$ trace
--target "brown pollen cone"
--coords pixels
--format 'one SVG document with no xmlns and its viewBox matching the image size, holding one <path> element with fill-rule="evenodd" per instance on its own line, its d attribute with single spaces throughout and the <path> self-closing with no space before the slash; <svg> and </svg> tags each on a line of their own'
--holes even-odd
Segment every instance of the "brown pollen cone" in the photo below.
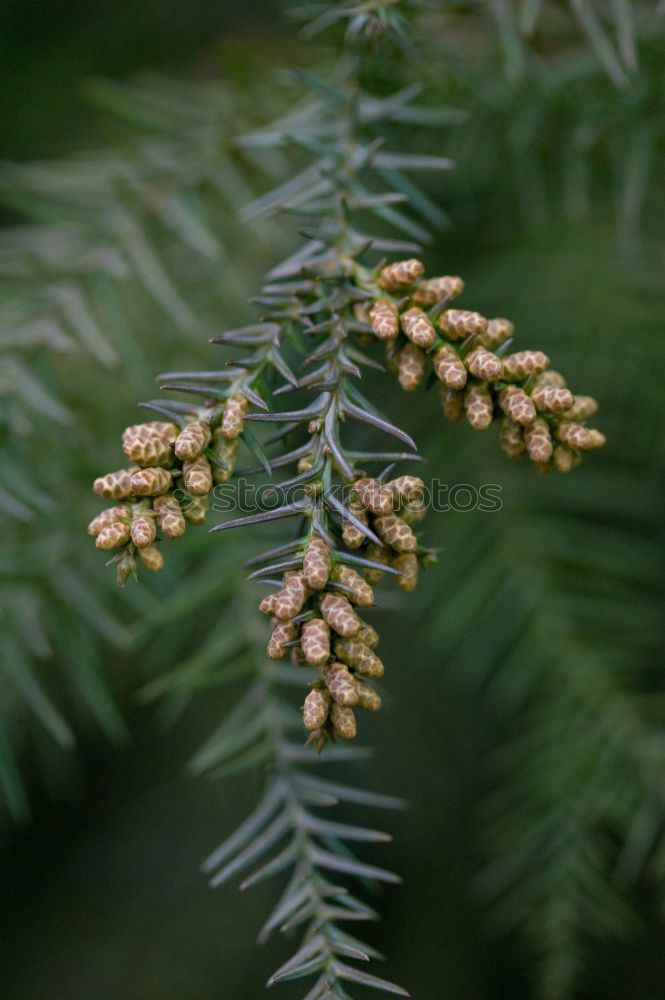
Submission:
<svg viewBox="0 0 665 1000">
<path fill-rule="evenodd" d="M 397 515 L 393 514 L 377 518 L 374 522 L 374 526 L 378 535 L 383 541 L 397 552 L 408 552 L 415 551 L 417 547 L 417 539 L 409 525 Z"/>
<path fill-rule="evenodd" d="M 303 576 L 307 586 L 313 590 L 323 590 L 330 574 L 332 562 L 330 549 L 321 537 L 315 536 L 310 539 L 306 545 L 303 560 Z"/>
<path fill-rule="evenodd" d="M 398 261 L 382 268 L 378 280 L 379 286 L 389 292 L 398 292 L 415 284 L 424 272 L 424 263 L 414 258 Z"/>
<path fill-rule="evenodd" d="M 131 478 L 132 474 L 135 470 L 133 468 L 114 471 L 96 479 L 93 485 L 93 489 L 96 494 L 102 498 L 120 500 L 132 496 L 132 491 Z"/>
<path fill-rule="evenodd" d="M 211 441 L 212 433 L 208 424 L 198 420 L 187 424 L 178 436 L 175 442 L 175 455 L 182 460 L 192 460 L 196 458 L 207 448 Z"/>
<path fill-rule="evenodd" d="M 171 495 L 162 495 L 154 499 L 153 504 L 156 515 L 158 527 L 164 536 L 170 538 L 177 538 L 184 534 L 186 530 L 186 522 L 179 504 Z"/>
<path fill-rule="evenodd" d="M 411 297 L 413 302 L 417 305 L 431 308 L 443 299 L 452 300 L 458 298 L 464 290 L 464 282 L 459 276 L 439 276 L 419 282 Z"/>
<path fill-rule="evenodd" d="M 131 475 L 131 488 L 133 493 L 137 496 L 156 496 L 166 493 L 172 484 L 172 475 L 170 471 L 163 468 L 147 468 L 134 471 Z"/>
<path fill-rule="evenodd" d="M 353 676 L 349 670 L 344 664 L 333 661 L 322 668 L 321 674 L 328 690 L 336 703 L 343 706 L 350 707 L 356 705 L 358 701 L 358 693 Z"/>
<path fill-rule="evenodd" d="M 275 625 L 268 643 L 267 652 L 270 659 L 282 659 L 288 655 L 288 649 L 286 644 L 297 638 L 298 632 L 297 626 L 291 621 L 284 621 Z"/>
<path fill-rule="evenodd" d="M 472 428 L 479 431 L 486 430 L 492 422 L 493 416 L 493 402 L 487 386 L 482 383 L 475 383 L 468 386 L 464 394 L 463 403 L 466 419 Z"/>
<path fill-rule="evenodd" d="M 385 341 L 390 340 L 397 336 L 399 329 L 399 316 L 398 311 L 395 305 L 387 300 L 383 299 L 379 299 L 372 306 L 369 311 L 368 317 L 374 334 L 379 340 Z"/>
<path fill-rule="evenodd" d="M 141 548 L 154 542 L 156 534 L 156 527 L 154 518 L 148 515 L 140 514 L 133 519 L 131 526 L 131 539 L 133 543 L 137 548 Z"/>
<path fill-rule="evenodd" d="M 435 330 L 429 318 L 425 312 L 417 307 L 412 307 L 400 316 L 400 320 L 402 328 L 407 338 L 415 345 L 423 350 L 427 350 L 433 346 L 435 339 Z"/>
<path fill-rule="evenodd" d="M 468 377 L 466 367 L 453 348 L 444 344 L 433 356 L 433 365 L 436 376 L 446 387 L 455 390 L 460 390 L 465 387 Z"/>
<path fill-rule="evenodd" d="M 443 313 L 439 321 L 442 330 L 450 339 L 464 339 L 471 335 L 482 335 L 487 329 L 488 323 L 487 319 L 477 312 L 455 309 L 450 309 Z"/>
<path fill-rule="evenodd" d="M 407 392 L 414 391 L 423 382 L 426 372 L 426 356 L 422 350 L 414 344 L 409 342 L 401 349 L 399 353 L 397 377 L 402 389 Z"/>
<path fill-rule="evenodd" d="M 315 688 L 306 696 L 303 708 L 303 722 L 306 729 L 312 733 L 321 729 L 325 725 L 332 702 L 331 697 L 327 691 Z"/>
<path fill-rule="evenodd" d="M 320 600 L 319 605 L 323 618 L 330 627 L 341 636 L 354 636 L 360 628 L 360 622 L 348 600 L 344 596 L 327 592 Z"/>
<path fill-rule="evenodd" d="M 349 707 L 343 707 L 333 702 L 330 712 L 330 720 L 333 726 L 334 733 L 344 739 L 349 740 L 354 739 L 357 733 L 357 729 L 355 717 L 353 710 Z"/>
<path fill-rule="evenodd" d="M 318 668 L 322 667 L 330 657 L 330 628 L 323 619 L 313 618 L 303 623 L 301 634 L 300 645 L 306 661 L 311 666 Z"/>
</svg>

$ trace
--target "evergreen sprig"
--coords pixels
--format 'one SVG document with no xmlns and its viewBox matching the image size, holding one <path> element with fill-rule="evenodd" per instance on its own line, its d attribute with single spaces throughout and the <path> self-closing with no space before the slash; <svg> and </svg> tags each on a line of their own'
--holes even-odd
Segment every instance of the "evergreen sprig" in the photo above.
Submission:
<svg viewBox="0 0 665 1000">
<path fill-rule="evenodd" d="M 307 804 L 334 804 L 293 763 L 312 762 L 327 743 L 356 736 L 355 707 L 378 709 L 381 699 L 364 677 L 380 677 L 384 668 L 374 651 L 379 636 L 354 610 L 375 602 L 370 583 L 389 571 L 406 591 L 414 588 L 419 565 L 432 557 L 409 526 L 424 512 L 416 506 L 425 485 L 414 476 L 366 475 L 361 464 L 401 461 L 409 454 L 349 449 L 347 423 L 367 423 L 416 450 L 411 436 L 384 417 L 356 387 L 364 366 L 383 368 L 366 350 L 383 339 L 403 387 L 411 391 L 422 381 L 431 358 L 449 417 L 452 392 L 474 427 L 482 431 L 503 410 L 506 451 L 514 455 L 526 450 L 536 466 L 568 471 L 583 451 L 602 444 L 603 436 L 580 423 L 596 410 L 595 400 L 573 396 L 542 352 L 494 353 L 513 335 L 510 322 L 449 307 L 464 287 L 459 277 L 424 279 L 420 260 L 367 263 L 373 253 L 417 252 L 428 231 L 397 205 L 414 197 L 410 171 L 449 169 L 449 159 L 384 149 L 385 128 L 419 121 L 413 87 L 379 98 L 364 91 L 355 55 L 345 55 L 329 80 L 300 75 L 314 97 L 282 120 L 239 140 L 246 149 L 295 145 L 312 157 L 303 171 L 247 208 L 245 219 L 278 212 L 307 218 L 304 246 L 272 270 L 255 303 L 264 310 L 260 322 L 216 336 L 214 340 L 234 350 L 229 370 L 173 373 L 160 377 L 161 386 L 203 402 L 153 401 L 146 405 L 164 419 L 127 428 L 123 436 L 124 453 L 137 466 L 100 477 L 95 491 L 121 503 L 96 519 L 91 528 L 101 549 L 121 548 L 115 558 L 121 583 L 135 570 L 136 558 L 149 569 L 160 570 L 164 559 L 155 544 L 156 522 L 164 537 L 179 537 L 187 523 L 202 523 L 214 480 L 225 483 L 234 472 L 241 440 L 257 458 L 259 472 L 296 464 L 296 474 L 270 486 L 279 504 L 219 524 L 214 531 L 293 519 L 301 523 L 293 539 L 256 557 L 252 576 L 279 587 L 259 605 L 273 621 L 267 656 L 278 661 L 290 653 L 294 667 L 262 667 L 259 679 L 198 757 L 197 766 L 227 770 L 270 763 L 275 770 L 257 810 L 208 860 L 216 885 L 263 858 L 244 886 L 293 866 L 294 875 L 266 927 L 307 925 L 302 946 L 268 983 L 316 975 L 308 1000 L 344 995 L 347 980 L 406 996 L 402 989 L 348 965 L 343 958 L 368 959 L 369 951 L 336 926 L 349 916 L 349 897 L 323 878 L 320 868 L 389 881 L 395 877 L 348 856 L 343 839 L 381 839 L 381 835 L 314 817 Z M 274 678 L 300 683 L 303 665 L 318 670 L 303 709 L 309 744 L 303 751 L 285 737 L 295 715 L 274 691 Z M 314 400 L 287 410 L 274 409 L 280 395 L 306 390 Z M 249 423 L 282 425 L 273 439 L 258 441 L 249 430 Z M 416 190 L 415 208 L 427 217 L 427 197 Z M 292 448 L 285 440 L 300 430 L 306 439 Z M 336 747 L 325 754 L 342 759 L 350 752 Z M 351 904 L 359 919 L 370 914 L 359 904 Z M 403 237 L 385 236 L 386 225 Z"/>
</svg>

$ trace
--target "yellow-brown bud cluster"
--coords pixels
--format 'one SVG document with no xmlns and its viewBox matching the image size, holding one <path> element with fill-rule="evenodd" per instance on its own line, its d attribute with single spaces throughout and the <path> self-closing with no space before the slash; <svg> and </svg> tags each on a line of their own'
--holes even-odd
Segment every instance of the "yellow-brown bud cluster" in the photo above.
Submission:
<svg viewBox="0 0 665 1000">
<path fill-rule="evenodd" d="M 365 567 L 363 574 L 351 565 L 322 538 L 314 533 L 302 550 L 302 568 L 284 572 L 281 587 L 264 598 L 259 605 L 260 612 L 270 617 L 272 630 L 267 649 L 269 658 L 280 659 L 289 656 L 295 664 L 314 668 L 319 674 L 303 705 L 303 719 L 311 745 L 320 750 L 330 738 L 352 739 L 356 734 L 355 709 L 375 711 L 381 707 L 381 698 L 366 680 L 383 676 L 384 665 L 374 651 L 379 641 L 377 632 L 359 616 L 358 610 L 374 605 L 373 582 L 385 574 L 379 570 Z M 423 481 L 413 476 L 402 476 L 384 484 L 365 476 L 353 483 L 352 509 L 385 540 L 379 546 L 362 536 L 357 547 L 364 543 L 363 556 L 386 566 L 391 565 L 400 575 L 395 576 L 399 586 L 408 592 L 416 587 L 418 571 L 417 541 L 407 520 L 423 501 Z"/>
<path fill-rule="evenodd" d="M 357 569 L 320 536 L 313 534 L 302 548 L 301 568 L 284 572 L 281 587 L 263 599 L 258 608 L 272 620 L 272 631 L 267 650 L 270 658 L 280 659 L 290 655 L 294 664 L 315 668 L 320 673 L 306 699 L 302 712 L 310 743 L 320 750 L 328 739 L 352 739 L 356 734 L 355 709 L 378 710 L 382 699 L 365 679 L 382 677 L 385 667 L 374 651 L 378 643 L 378 633 L 359 616 L 359 610 L 374 605 L 374 586 L 390 569 L 401 590 L 412 591 L 417 584 L 419 564 L 418 543 L 410 525 L 424 515 L 424 482 L 415 476 L 403 475 L 386 483 L 364 476 L 353 482 L 349 506 L 357 519 L 381 539 L 380 544 L 368 540 L 356 525 L 347 520 L 343 523 L 343 537 L 348 547 L 359 550 L 360 562 Z M 376 567 L 362 565 L 367 560 L 377 563 Z"/>
<path fill-rule="evenodd" d="M 353 485 L 354 493 L 351 509 L 380 539 L 381 544 L 372 543 L 366 544 L 365 536 L 353 525 L 344 525 L 343 537 L 350 548 L 359 548 L 365 544 L 364 555 L 373 561 L 397 569 L 400 575 L 396 576 L 398 586 L 405 592 L 413 591 L 417 584 L 419 566 L 417 538 L 411 526 L 425 515 L 423 481 L 416 476 L 404 475 L 383 484 L 368 477 L 359 478 Z M 365 569 L 365 579 L 372 584 L 378 583 L 385 573 L 378 568 Z M 350 528 L 354 533 L 352 538 Z"/>
<path fill-rule="evenodd" d="M 550 359 L 540 350 L 523 350 L 507 354 L 508 343 L 514 335 L 513 323 L 504 318 L 487 318 L 478 312 L 449 307 L 464 291 L 464 282 L 457 276 L 424 277 L 424 265 L 415 258 L 385 265 L 365 286 L 376 297 L 373 303 L 365 304 L 367 320 L 375 336 L 386 344 L 387 365 L 406 391 L 413 391 L 427 379 L 430 361 L 439 385 L 444 416 L 453 422 L 465 418 L 474 430 L 485 430 L 497 419 L 500 423 L 500 447 L 512 458 L 529 457 L 539 473 L 553 469 L 566 473 L 579 463 L 584 452 L 600 447 L 606 442 L 602 433 L 584 424 L 598 409 L 593 397 L 573 395 L 560 373 L 550 370 Z M 357 529 L 349 528 L 347 534 L 354 538 Z"/>
<path fill-rule="evenodd" d="M 306 544 L 302 556 L 302 570 L 284 573 L 282 587 L 269 595 L 259 605 L 260 611 L 271 617 L 272 631 L 267 650 L 269 658 L 280 659 L 290 655 L 295 663 L 316 669 L 320 673 L 303 705 L 303 720 L 313 746 L 320 750 L 327 740 L 336 738 L 351 739 L 357 734 L 353 708 L 377 710 L 381 703 L 379 695 L 359 678 L 363 675 L 378 677 L 383 673 L 383 666 L 373 650 L 379 640 L 375 631 L 357 615 L 355 608 L 374 604 L 374 595 L 370 584 L 349 565 L 333 559 L 333 553 L 324 540 L 314 534 Z"/>
<path fill-rule="evenodd" d="M 244 396 L 235 395 L 226 400 L 218 426 L 212 429 L 208 420 L 209 410 L 179 427 L 170 422 L 152 421 L 127 427 L 122 435 L 122 448 L 131 466 L 102 476 L 93 483 L 94 492 L 101 498 L 123 502 L 103 511 L 89 525 L 89 534 L 95 538 L 97 547 L 106 551 L 118 550 L 112 561 L 117 566 L 119 582 L 124 583 L 136 568 L 136 559 L 149 570 L 156 572 L 163 568 L 164 560 L 155 542 L 160 538 L 178 538 L 184 534 L 188 523 L 200 525 L 206 522 L 210 494 L 214 483 L 226 482 L 233 474 L 246 412 L 249 405 Z M 224 467 L 214 462 L 217 457 Z"/>
</svg>

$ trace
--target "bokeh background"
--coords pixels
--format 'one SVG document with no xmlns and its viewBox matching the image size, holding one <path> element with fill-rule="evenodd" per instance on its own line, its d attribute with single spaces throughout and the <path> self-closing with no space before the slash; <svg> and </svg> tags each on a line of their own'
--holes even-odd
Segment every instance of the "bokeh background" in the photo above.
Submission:
<svg viewBox="0 0 665 1000">
<path fill-rule="evenodd" d="M 665 984 L 663 914 L 665 753 L 662 731 L 663 399 L 664 48 L 661 27 L 638 12 L 639 63 L 619 86 L 562 2 L 527 46 L 479 3 L 450 8 L 435 37 L 430 99 L 455 109 L 449 127 L 420 137 L 424 150 L 455 157 L 460 167 L 428 187 L 436 236 L 426 255 L 434 271 L 464 275 L 470 307 L 515 320 L 520 346 L 544 349 L 577 390 L 598 397 L 608 446 L 569 477 L 540 479 L 504 460 L 494 437 L 440 422 L 434 393 L 417 406 L 396 392 L 383 406 L 421 442 L 429 474 L 452 483 L 501 484 L 503 509 L 429 515 L 426 533 L 441 554 L 412 601 L 389 595 L 377 617 L 390 663 L 385 710 L 365 727 L 376 757 L 357 769 L 357 781 L 409 799 L 409 811 L 382 819 L 396 839 L 374 857 L 404 875 L 404 884 L 376 896 L 383 918 L 370 937 L 390 958 L 388 974 L 421 1000 L 662 997 Z M 163 578 L 118 592 L 84 531 L 96 507 L 88 482 L 117 461 L 117 431 L 137 418 L 136 400 L 154 396 L 154 372 L 216 364 L 210 333 L 254 316 L 246 303 L 264 271 L 297 239 L 282 223 L 239 224 L 236 209 L 289 170 L 287 160 L 245 157 L 231 146 L 231 136 L 287 108 L 292 93 L 265 84 L 280 65 L 326 61 L 326 46 L 300 42 L 277 0 L 107 3 L 5 0 L 0 35 L 0 221 L 0 402 L 2 406 L 0 764 L 5 809 L 1 818 L 0 991 L 9 999 L 187 1000 L 253 998 L 285 952 L 279 940 L 257 951 L 253 940 L 274 889 L 210 891 L 198 868 L 203 857 L 250 809 L 260 783 L 241 776 L 217 783 L 187 774 L 187 762 L 236 696 L 232 688 L 155 704 L 145 686 L 176 664 L 215 659 L 251 540 L 196 537 L 171 555 Z M 217 239 L 209 245 L 197 226 L 202 217 Z"/>
</svg>

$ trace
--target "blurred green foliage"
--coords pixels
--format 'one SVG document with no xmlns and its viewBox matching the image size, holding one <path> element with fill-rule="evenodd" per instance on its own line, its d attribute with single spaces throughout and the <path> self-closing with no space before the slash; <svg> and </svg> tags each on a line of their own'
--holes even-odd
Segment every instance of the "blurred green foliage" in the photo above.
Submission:
<svg viewBox="0 0 665 1000">
<path fill-rule="evenodd" d="M 390 972 L 417 997 L 531 998 L 543 964 L 548 999 L 564 998 L 574 970 L 580 974 L 574 997 L 655 1000 L 662 995 L 663 820 L 662 815 L 662 450 L 663 290 L 657 270 L 662 257 L 662 35 L 646 25 L 632 82 L 618 89 L 585 43 L 570 57 L 562 4 L 545 5 L 561 37 L 552 60 L 543 34 L 528 42 L 503 21 L 498 46 L 491 17 L 455 7 L 430 36 L 447 61 L 431 98 L 465 111 L 465 119 L 442 130 L 435 152 L 456 156 L 460 168 L 429 192 L 451 226 L 427 252 L 435 269 L 464 274 L 472 307 L 516 320 L 519 346 L 544 348 L 562 370 L 599 399 L 608 447 L 570 478 L 544 482 L 502 460 L 493 441 L 439 423 L 434 393 L 419 410 L 395 392 L 390 411 L 422 443 L 430 474 L 448 482 L 501 483 L 503 508 L 498 514 L 452 512 L 428 518 L 428 537 L 442 552 L 412 604 L 382 613 L 381 628 L 393 662 L 385 714 L 366 728 L 378 756 L 359 773 L 372 787 L 408 797 L 413 809 L 390 823 L 396 841 L 377 858 L 403 873 L 405 884 L 380 901 L 386 917 L 372 940 L 392 957 Z M 271 890 L 250 898 L 210 893 L 196 869 L 206 851 L 249 810 L 256 790 L 239 779 L 212 788 L 183 774 L 184 764 L 236 695 L 226 687 L 201 697 L 187 691 L 152 710 L 134 693 L 178 662 L 207 668 L 223 645 L 229 594 L 241 578 L 243 540 L 194 538 L 171 556 L 163 579 L 116 594 L 81 529 L 95 509 L 88 482 L 118 456 L 112 429 L 133 421 L 135 400 L 153 395 L 152 372 L 212 363 L 208 335 L 251 314 L 243 304 L 281 235 L 268 225 L 248 238 L 234 219 L 234 208 L 288 169 L 278 157 L 266 169 L 224 146 L 228 136 L 254 122 L 257 78 L 285 59 L 268 44 L 276 21 L 268 5 L 168 7 L 144 1 L 128 11 L 112 4 L 103 15 L 54 5 L 10 18 L 2 70 L 10 95 L 5 157 L 51 159 L 84 135 L 106 137 L 97 154 L 74 161 L 77 179 L 64 194 L 56 170 L 2 171 L 8 209 L 53 227 L 7 232 L 0 244 L 2 308 L 21 311 L 1 328 L 37 331 L 7 352 L 64 411 L 45 413 L 36 388 L 26 413 L 15 405 L 16 369 L 3 368 L 3 425 L 19 429 L 3 442 L 4 487 L 28 513 L 18 518 L 3 506 L 2 605 L 3 668 L 0 695 L 14 750 L 1 781 L 16 815 L 29 807 L 23 788 L 31 787 L 32 827 L 4 830 L 3 994 L 25 1000 L 56 995 L 154 998 L 252 997 L 278 960 L 278 947 L 254 957 L 253 937 Z M 81 114 L 73 99 L 81 75 L 180 65 L 210 68 L 218 57 L 228 70 L 222 85 L 198 90 L 152 79 L 137 90 L 97 85 L 95 98 L 115 115 Z M 140 223 L 140 246 L 160 255 L 141 271 L 116 225 L 118 204 Z M 83 295 L 94 325 L 67 314 L 62 283 Z M 75 204 L 80 223 L 64 243 L 59 225 Z M 143 183 L 174 192 L 177 200 L 146 198 Z M 122 746 L 113 753 L 98 735 L 98 723 Z M 267 114 L 278 113 L 282 96 L 276 87 Z M 116 259 L 129 265 L 126 278 L 114 273 Z M 205 252 L 208 231 L 219 243 Z"/>
</svg>

